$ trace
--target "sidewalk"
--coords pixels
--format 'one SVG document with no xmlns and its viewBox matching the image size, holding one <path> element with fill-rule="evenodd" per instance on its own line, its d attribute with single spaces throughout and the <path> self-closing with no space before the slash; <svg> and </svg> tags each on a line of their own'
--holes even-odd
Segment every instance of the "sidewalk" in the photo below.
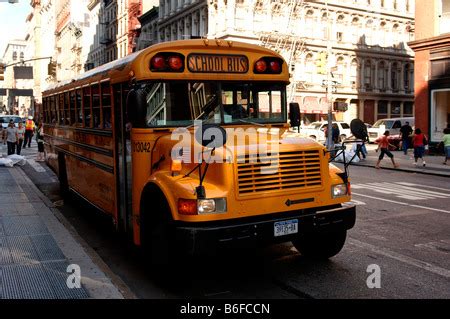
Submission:
<svg viewBox="0 0 450 319">
<path fill-rule="evenodd" d="M 402 151 L 393 151 L 394 159 L 398 165 L 399 163 L 399 168 L 394 168 L 389 158 L 385 154 L 385 156 L 380 165 L 381 169 L 387 169 L 399 171 L 419 173 L 439 176 L 450 177 L 450 162 L 446 165 L 442 164 L 444 160 L 443 156 L 426 156 L 424 157 L 426 164 L 425 168 L 422 166 L 422 162 L 419 158 L 417 167 L 414 164 L 413 150 L 411 148 L 406 156 Z M 368 155 L 366 159 L 357 163 L 352 163 L 352 165 L 358 166 L 375 167 L 376 163 L 378 159 L 379 153 L 375 152 L 376 145 L 368 145 Z"/>
<path fill-rule="evenodd" d="M 19 167 L 8 168 L 0 166 L 0 299 L 73 299 L 96 298 L 123 298 L 122 294 L 105 274 L 93 261 L 80 244 L 59 219 L 64 219 L 53 205 L 36 187 Z M 68 265 L 74 265 L 80 269 L 81 281 L 81 287 L 69 287 L 71 283 L 76 283 L 72 271 L 68 271 Z M 33 147 L 26 153 L 34 153 Z"/>
</svg>

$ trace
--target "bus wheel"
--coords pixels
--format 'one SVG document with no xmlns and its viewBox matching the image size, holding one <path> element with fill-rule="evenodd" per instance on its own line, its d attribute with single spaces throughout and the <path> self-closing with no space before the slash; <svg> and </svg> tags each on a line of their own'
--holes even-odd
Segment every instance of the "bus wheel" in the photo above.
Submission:
<svg viewBox="0 0 450 319">
<path fill-rule="evenodd" d="M 332 232 L 302 235 L 296 239 L 291 242 L 297 250 L 304 256 L 308 258 L 315 259 L 327 259 L 334 256 L 341 251 L 344 245 L 346 238 L 346 230 L 341 231 L 336 231 Z"/>
<path fill-rule="evenodd" d="M 146 204 L 142 205 L 141 216 L 141 233 L 143 253 L 147 261 L 154 267 L 158 269 L 163 269 L 171 264 L 171 257 L 174 255 L 173 234 L 170 216 L 170 211 L 168 203 L 162 195 L 148 199 Z"/>
</svg>

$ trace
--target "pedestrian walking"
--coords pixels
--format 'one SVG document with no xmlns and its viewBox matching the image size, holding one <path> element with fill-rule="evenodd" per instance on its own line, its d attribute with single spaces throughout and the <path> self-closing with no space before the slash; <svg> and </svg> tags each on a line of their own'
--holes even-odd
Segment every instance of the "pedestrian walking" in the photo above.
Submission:
<svg viewBox="0 0 450 319">
<path fill-rule="evenodd" d="M 8 125 L 8 126 L 4 132 L 4 137 L 3 135 L 4 143 L 5 144 L 7 144 L 7 155 L 11 155 L 15 154 L 15 152 L 16 146 L 18 142 L 18 138 L 17 129 L 14 124 L 13 120 L 11 120 Z"/>
<path fill-rule="evenodd" d="M 447 161 L 450 157 L 450 128 L 445 128 L 444 131 L 444 135 L 443 140 L 444 148 L 445 160 L 443 163 L 445 166 L 447 163 Z"/>
<path fill-rule="evenodd" d="M 332 126 L 332 138 L 334 143 L 336 144 L 340 142 L 340 131 L 338 126 L 337 123 L 333 123 Z"/>
<path fill-rule="evenodd" d="M 391 159 L 392 163 L 395 168 L 399 168 L 399 165 L 395 163 L 394 156 L 391 152 L 390 153 L 389 146 L 394 147 L 393 145 L 389 143 L 388 139 L 389 133 L 390 135 L 389 131 L 385 131 L 385 133 L 374 142 L 378 143 L 378 147 L 376 151 L 377 153 L 380 149 L 380 155 L 375 167 L 379 170 L 381 161 L 384 157 L 384 155 L 386 155 Z"/>
<path fill-rule="evenodd" d="M 413 132 L 413 131 L 412 127 L 409 124 L 409 122 L 405 122 L 405 126 L 404 124 L 400 129 L 400 133 L 402 142 L 402 149 L 405 155 L 407 155 L 408 150 L 410 143 L 410 137 Z"/>
<path fill-rule="evenodd" d="M 42 122 L 41 121 L 38 125 L 36 132 L 36 139 L 38 146 L 38 152 L 37 156 L 36 161 L 45 161 L 44 144 L 44 135 Z"/>
<path fill-rule="evenodd" d="M 34 134 L 35 126 L 35 124 L 32 116 L 29 116 L 25 123 L 25 136 L 23 144 L 23 147 L 25 150 L 27 143 L 29 148 L 31 147 L 31 141 Z"/>
<path fill-rule="evenodd" d="M 21 120 L 18 124 L 17 133 L 18 137 L 17 150 L 17 155 L 20 155 L 21 153 L 22 145 L 24 140 L 25 132 L 25 128 L 23 125 L 22 121 Z"/>
<path fill-rule="evenodd" d="M 425 147 L 428 143 L 428 141 L 426 137 L 422 132 L 420 128 L 416 128 L 414 132 L 413 138 L 414 156 L 414 165 L 417 166 L 418 161 L 419 157 L 422 161 L 423 168 L 424 166 L 425 168 L 426 164 L 426 163 L 423 157 L 425 152 Z"/>
</svg>

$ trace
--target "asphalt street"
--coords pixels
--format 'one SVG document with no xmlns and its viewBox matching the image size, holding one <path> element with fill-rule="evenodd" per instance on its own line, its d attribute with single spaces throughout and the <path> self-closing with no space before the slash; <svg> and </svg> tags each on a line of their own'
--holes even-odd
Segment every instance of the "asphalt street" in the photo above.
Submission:
<svg viewBox="0 0 450 319">
<path fill-rule="evenodd" d="M 353 200 L 357 205 L 357 221 L 355 227 L 349 231 L 347 242 L 341 253 L 325 262 L 310 261 L 304 258 L 289 244 L 277 245 L 252 251 L 226 252 L 214 258 L 203 258 L 188 266 L 182 264 L 170 277 L 163 277 L 153 273 L 151 268 L 144 263 L 139 250 L 134 248 L 113 231 L 110 221 L 78 201 L 62 202 L 58 192 L 58 183 L 52 172 L 43 164 L 33 165 L 28 164 L 22 168 L 43 192 L 58 205 L 61 212 L 79 234 L 138 298 L 185 298 L 189 297 L 206 298 L 450 298 L 450 178 L 377 169 L 366 167 L 350 167 Z M 368 277 L 372 274 L 373 266 L 380 270 L 380 288 L 369 288 L 367 284 Z"/>
</svg>

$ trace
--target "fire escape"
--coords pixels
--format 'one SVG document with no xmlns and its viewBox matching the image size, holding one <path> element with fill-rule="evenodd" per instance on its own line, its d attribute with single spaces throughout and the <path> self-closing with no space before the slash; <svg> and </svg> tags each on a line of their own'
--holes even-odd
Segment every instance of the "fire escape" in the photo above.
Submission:
<svg viewBox="0 0 450 319">
<path fill-rule="evenodd" d="M 279 53 L 285 58 L 291 74 L 291 83 L 288 89 L 288 101 L 293 101 L 298 88 L 305 88 L 305 83 L 298 81 L 295 72 L 300 72 L 294 68 L 296 64 L 300 59 L 304 50 L 304 46 L 305 42 L 301 35 L 297 32 L 300 27 L 301 10 L 304 0 L 280 0 L 276 1 L 268 0 L 255 0 L 254 13 L 269 14 L 278 21 L 285 22 L 277 27 L 279 28 L 269 31 L 263 31 L 259 32 L 259 38 L 261 45 L 271 49 Z"/>
</svg>

